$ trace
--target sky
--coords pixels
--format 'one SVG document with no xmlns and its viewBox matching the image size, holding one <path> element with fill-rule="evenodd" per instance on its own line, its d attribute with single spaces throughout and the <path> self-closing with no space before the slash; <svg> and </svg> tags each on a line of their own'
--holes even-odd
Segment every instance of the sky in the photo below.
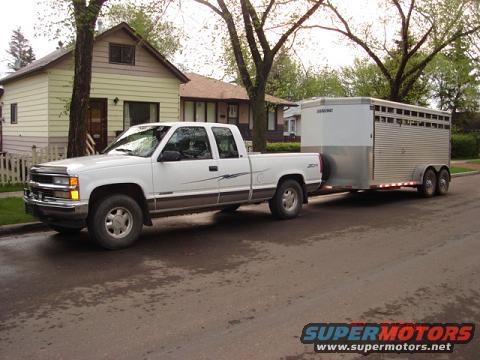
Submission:
<svg viewBox="0 0 480 360">
<path fill-rule="evenodd" d="M 211 10 L 190 0 L 183 0 L 181 12 L 177 7 L 169 13 L 169 18 L 182 28 L 186 38 L 183 42 L 182 52 L 176 55 L 173 61 L 176 65 L 183 69 L 200 73 L 204 75 L 220 78 L 224 75 L 220 65 L 222 53 L 221 45 L 217 37 L 213 36 L 215 20 Z M 40 0 L 22 0 L 8 1 L 2 0 L 0 4 L 0 76 L 6 75 L 9 70 L 7 66 L 8 60 L 7 50 L 11 35 L 13 30 L 19 27 L 31 44 L 37 59 L 56 49 L 57 41 L 40 34 L 37 28 L 39 24 L 38 15 L 44 8 Z M 349 45 L 347 41 L 331 32 L 317 30 L 305 31 L 297 37 L 295 51 L 305 66 L 338 68 L 342 66 L 351 64 L 356 56 L 362 55 L 360 51 Z M 345 0 L 344 3 L 350 13 L 360 15 L 367 14 L 373 10 L 362 1 L 351 1 Z"/>
</svg>

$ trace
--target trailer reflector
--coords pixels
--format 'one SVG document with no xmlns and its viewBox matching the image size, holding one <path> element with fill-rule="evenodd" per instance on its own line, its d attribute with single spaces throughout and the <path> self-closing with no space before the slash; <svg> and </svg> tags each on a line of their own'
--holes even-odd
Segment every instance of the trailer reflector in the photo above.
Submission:
<svg viewBox="0 0 480 360">
<path fill-rule="evenodd" d="M 417 183 L 412 181 L 408 182 L 390 183 L 389 183 L 377 185 L 372 185 L 369 187 L 373 189 L 376 188 L 393 188 L 402 187 L 417 186 Z"/>
</svg>

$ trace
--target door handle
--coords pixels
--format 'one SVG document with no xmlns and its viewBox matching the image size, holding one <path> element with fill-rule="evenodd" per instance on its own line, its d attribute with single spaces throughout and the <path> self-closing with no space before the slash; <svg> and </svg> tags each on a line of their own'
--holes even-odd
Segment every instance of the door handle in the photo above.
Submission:
<svg viewBox="0 0 480 360">
<path fill-rule="evenodd" d="M 218 166 L 209 166 L 209 171 L 215 172 L 213 171 L 218 171 Z"/>
</svg>

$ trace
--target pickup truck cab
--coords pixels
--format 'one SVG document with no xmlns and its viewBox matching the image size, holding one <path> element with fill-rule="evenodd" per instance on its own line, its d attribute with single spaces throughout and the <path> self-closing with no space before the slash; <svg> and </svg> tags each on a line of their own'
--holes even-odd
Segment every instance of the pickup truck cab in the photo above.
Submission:
<svg viewBox="0 0 480 360">
<path fill-rule="evenodd" d="M 152 218 L 162 216 L 211 210 L 235 211 L 242 204 L 269 202 L 270 209 L 275 218 L 286 219 L 297 217 L 308 194 L 317 190 L 321 184 L 321 161 L 317 153 L 248 154 L 237 126 L 213 123 L 174 122 L 170 123 L 150 123 L 131 127 L 110 144 L 101 155 L 73 158 L 36 165 L 31 168 L 29 182 L 24 197 L 26 210 L 58 232 L 67 233 L 79 231 L 87 225 L 90 236 L 101 246 L 108 249 L 119 249 L 130 245 L 139 237 L 143 225 L 152 225 Z"/>
</svg>

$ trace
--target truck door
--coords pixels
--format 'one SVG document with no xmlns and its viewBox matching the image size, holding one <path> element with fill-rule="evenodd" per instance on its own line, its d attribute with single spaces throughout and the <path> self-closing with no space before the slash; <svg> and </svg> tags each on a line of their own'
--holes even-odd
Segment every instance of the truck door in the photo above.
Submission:
<svg viewBox="0 0 480 360">
<path fill-rule="evenodd" d="M 224 204 L 248 201 L 250 193 L 251 179 L 251 174 L 250 163 L 248 157 L 239 154 L 235 139 L 230 129 L 225 127 L 212 127 L 212 130 L 218 151 L 219 157 L 219 190 L 220 194 L 219 199 L 219 204 Z"/>
<path fill-rule="evenodd" d="M 218 161 L 213 158 L 211 144 L 205 128 L 200 126 L 186 126 L 177 128 L 162 150 L 161 154 L 167 151 L 178 154 L 180 158 L 175 161 L 160 161 L 153 164 L 153 180 L 156 199 L 156 210 L 169 210 L 216 205 L 218 200 L 219 185 L 218 176 L 219 178 Z"/>
</svg>

